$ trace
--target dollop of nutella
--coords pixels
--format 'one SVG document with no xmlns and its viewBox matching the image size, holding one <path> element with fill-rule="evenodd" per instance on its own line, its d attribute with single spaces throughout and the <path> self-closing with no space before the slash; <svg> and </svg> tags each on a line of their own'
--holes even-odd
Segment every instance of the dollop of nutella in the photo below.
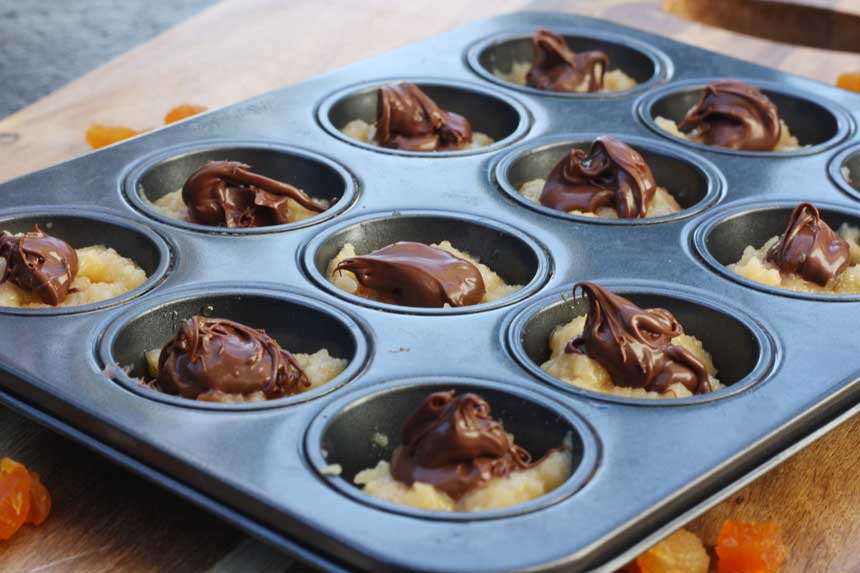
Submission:
<svg viewBox="0 0 860 573">
<path fill-rule="evenodd" d="M 574 148 L 556 164 L 548 176 L 540 197 L 540 203 L 550 208 L 566 212 L 573 211 L 593 212 L 602 207 L 614 207 L 620 218 L 637 218 L 646 216 L 647 205 L 656 192 L 656 182 L 649 166 L 638 152 L 618 139 L 608 136 L 595 138 L 588 154 L 580 149 Z"/>
<path fill-rule="evenodd" d="M 14 235 L 7 232 L 0 232 L 0 258 L 5 259 L 5 268 L 0 279 L 0 284 L 8 280 L 22 289 L 39 297 L 45 304 L 56 306 L 64 301 L 78 272 L 78 258 L 75 249 L 62 240 L 44 233 L 37 225 L 34 231 L 19 235 Z"/>
<path fill-rule="evenodd" d="M 776 105 L 758 89 L 742 82 L 731 80 L 723 80 L 712 83 L 706 87 L 699 101 L 687 114 L 678 127 L 682 130 L 698 127 L 704 138 L 705 144 L 733 149 L 744 150 L 767 151 L 773 150 L 780 138 L 781 126 Z"/>
<path fill-rule="evenodd" d="M 455 113 L 443 110 L 416 85 L 408 82 L 382 86 L 378 91 L 376 131 L 375 137 L 378 144 L 385 147 L 413 151 L 436 151 L 461 149 L 472 142 L 472 130 L 468 119 Z"/>
<path fill-rule="evenodd" d="M 221 394 L 246 395 L 261 391 L 267 399 L 277 398 L 292 394 L 310 385 L 308 378 L 293 356 L 263 331 L 227 319 L 193 316 L 182 321 L 175 336 L 164 345 L 159 356 L 158 386 L 164 392 L 192 399 L 205 399 L 209 396 Z"/>
<path fill-rule="evenodd" d="M 539 89 L 561 92 L 596 92 L 603 88 L 604 75 L 609 65 L 608 55 L 599 51 L 590 51 L 577 54 L 570 49 L 563 37 L 547 30 L 537 30 L 533 38 L 534 57 L 532 66 L 526 76 L 526 85 Z"/>
<path fill-rule="evenodd" d="M 258 227 L 290 223 L 288 200 L 292 199 L 310 211 L 321 212 L 329 208 L 326 203 L 314 199 L 294 186 L 251 172 L 249 165 L 232 161 L 212 161 L 195 171 L 183 184 L 182 197 L 187 207 L 191 221 L 199 224 L 232 228 Z"/>
<path fill-rule="evenodd" d="M 685 348 L 672 344 L 672 339 L 684 333 L 683 327 L 669 310 L 660 308 L 642 309 L 627 299 L 611 292 L 592 282 L 580 282 L 574 286 L 574 295 L 579 289 L 587 297 L 589 308 L 583 333 L 568 343 L 564 352 L 584 354 L 600 363 L 611 375 L 614 383 L 619 386 L 638 388 L 663 393 L 673 384 L 680 383 L 695 395 L 712 391 L 706 366 Z"/>
<path fill-rule="evenodd" d="M 405 424 L 401 436 L 401 444 L 393 453 L 390 472 L 395 479 L 408 485 L 418 482 L 427 483 L 457 499 L 495 477 L 503 477 L 515 471 L 526 469 L 531 466 L 531 455 L 524 449 L 512 443 L 501 423 L 491 418 L 489 405 L 480 395 L 469 393 L 457 395 L 451 390 L 430 394 Z"/>
<path fill-rule="evenodd" d="M 366 255 L 346 259 L 337 264 L 336 271 L 346 270 L 355 274 L 359 282 L 367 288 L 390 294 L 397 304 L 416 307 L 442 307 L 448 305 L 455 307 L 474 305 L 481 301 L 486 291 L 483 279 L 478 268 L 470 262 L 455 256 L 445 250 L 420 243 L 403 241 L 395 243 Z"/>
<path fill-rule="evenodd" d="M 771 247 L 766 256 L 766 260 L 776 265 L 782 273 L 794 273 L 806 280 L 824 286 L 848 267 L 850 262 L 850 245 L 832 229 L 820 216 L 818 209 L 810 203 L 805 202 L 797 205 L 793 210 L 786 228 L 776 244 Z"/>
</svg>

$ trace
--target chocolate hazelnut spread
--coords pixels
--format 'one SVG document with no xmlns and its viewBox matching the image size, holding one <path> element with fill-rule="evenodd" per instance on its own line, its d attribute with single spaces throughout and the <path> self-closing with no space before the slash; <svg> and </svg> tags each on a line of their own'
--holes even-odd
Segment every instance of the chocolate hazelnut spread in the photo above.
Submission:
<svg viewBox="0 0 860 573">
<path fill-rule="evenodd" d="M 57 306 L 65 299 L 78 272 L 78 258 L 75 249 L 62 240 L 46 234 L 37 225 L 34 231 L 17 236 L 6 232 L 0 232 L 0 258 L 5 259 L 5 268 L 0 279 L 0 283 L 8 280 L 22 289 L 36 295 L 46 304 Z"/>
<path fill-rule="evenodd" d="M 268 400 L 295 393 L 311 383 L 293 356 L 263 331 L 226 319 L 193 316 L 182 321 L 175 336 L 163 346 L 159 359 L 158 385 L 162 391 L 192 399 L 206 399 L 210 396 L 223 394 L 246 395 L 261 391 Z"/>
<path fill-rule="evenodd" d="M 827 223 L 822 220 L 816 207 L 810 203 L 805 202 L 797 205 L 792 212 L 787 226 L 777 243 L 770 248 L 766 256 L 766 260 L 776 265 L 782 273 L 794 273 L 806 280 L 824 286 L 848 267 L 850 262 L 850 251 L 848 243 L 834 231 Z"/>
<path fill-rule="evenodd" d="M 443 110 L 419 88 L 414 83 L 402 82 L 381 87 L 378 92 L 376 131 L 376 141 L 380 146 L 411 151 L 429 151 L 461 149 L 472 142 L 472 129 L 467 119 L 455 113 Z"/>
<path fill-rule="evenodd" d="M 393 453 L 390 472 L 395 479 L 408 485 L 418 482 L 427 483 L 457 499 L 473 489 L 483 486 L 488 480 L 532 467 L 531 456 L 525 449 L 512 443 L 501 423 L 490 418 L 490 405 L 478 394 L 468 393 L 457 396 L 452 390 L 430 394 L 405 424 L 401 436 L 401 444 Z"/>
<path fill-rule="evenodd" d="M 182 198 L 187 207 L 191 221 L 198 224 L 236 228 L 258 227 L 290 223 L 288 199 L 292 199 L 310 211 L 321 212 L 329 208 L 326 203 L 313 199 L 301 190 L 291 185 L 251 172 L 249 165 L 231 161 L 212 161 L 197 170 L 186 180 L 182 190 Z"/>
<path fill-rule="evenodd" d="M 561 92 L 596 92 L 603 88 L 604 75 L 609 64 L 607 55 L 599 51 L 590 51 L 577 54 L 570 50 L 563 37 L 547 30 L 538 30 L 533 37 L 534 58 L 532 66 L 526 76 L 526 85 L 539 89 Z"/>
<path fill-rule="evenodd" d="M 417 307 L 467 306 L 479 303 L 485 294 L 485 284 L 478 268 L 470 262 L 457 257 L 442 249 L 415 242 L 398 242 L 366 255 L 348 258 L 338 264 L 335 271 L 345 270 L 354 273 L 361 284 L 367 288 L 390 294 L 398 304 Z"/>
<path fill-rule="evenodd" d="M 604 136 L 595 139 L 587 155 L 582 149 L 574 148 L 556 164 L 548 176 L 540 197 L 540 204 L 554 209 L 567 212 L 574 210 L 593 213 L 602 207 L 614 207 L 620 218 L 638 218 L 646 215 L 648 202 L 653 198 L 657 187 L 653 174 L 642 156 L 634 149 L 614 137 Z"/>
<path fill-rule="evenodd" d="M 699 128 L 706 144 L 727 148 L 741 150 L 772 151 L 780 139 L 781 129 L 777 108 L 774 103 L 758 89 L 742 82 L 731 80 L 721 80 L 707 86 L 697 104 L 690 110 L 679 125 L 679 129 Z"/>
<path fill-rule="evenodd" d="M 684 333 L 683 327 L 668 310 L 660 308 L 642 309 L 627 299 L 613 293 L 592 282 L 580 282 L 575 285 L 574 294 L 580 289 L 590 304 L 583 333 L 568 343 L 564 352 L 583 354 L 597 361 L 608 371 L 616 385 L 637 388 L 663 393 L 672 385 L 680 383 L 695 395 L 712 391 L 706 366 L 685 348 L 671 343 L 674 338 Z"/>
</svg>

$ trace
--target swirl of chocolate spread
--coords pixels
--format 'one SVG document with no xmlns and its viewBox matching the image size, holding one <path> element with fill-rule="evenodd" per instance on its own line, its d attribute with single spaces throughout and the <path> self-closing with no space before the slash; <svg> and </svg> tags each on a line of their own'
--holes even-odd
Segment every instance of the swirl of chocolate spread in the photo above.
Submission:
<svg viewBox="0 0 860 573">
<path fill-rule="evenodd" d="M 429 151 L 461 149 L 472 142 L 472 128 L 467 119 L 455 113 L 443 110 L 416 85 L 408 82 L 383 86 L 378 91 L 376 131 L 375 139 L 379 145 L 390 148 L 413 151 Z"/>
<path fill-rule="evenodd" d="M 311 383 L 293 356 L 263 331 L 226 319 L 193 316 L 182 321 L 175 336 L 164 345 L 159 356 L 158 386 L 164 392 L 192 399 L 201 399 L 222 394 L 249 394 L 262 391 L 267 400 L 295 393 Z"/>
<path fill-rule="evenodd" d="M 321 212 L 329 208 L 326 203 L 313 199 L 296 187 L 249 171 L 250 166 L 234 161 L 212 161 L 195 171 L 183 184 L 182 197 L 187 207 L 191 221 L 199 224 L 232 228 L 258 227 L 290 223 L 288 200 L 292 199 L 310 211 Z"/>
<path fill-rule="evenodd" d="M 637 388 L 663 393 L 672 385 L 678 383 L 683 384 L 691 393 L 698 394 L 712 391 L 706 366 L 685 348 L 671 343 L 672 339 L 684 333 L 683 327 L 668 310 L 660 308 L 642 309 L 627 299 L 612 293 L 592 282 L 580 282 L 575 285 L 574 292 L 581 290 L 587 298 L 589 306 L 584 332 L 570 341 L 565 348 L 565 352 L 583 354 L 597 361 L 608 371 L 616 385 Z"/>
<path fill-rule="evenodd" d="M 602 207 L 614 207 L 620 218 L 638 218 L 646 215 L 647 205 L 656 192 L 656 183 L 649 166 L 637 151 L 615 138 L 608 136 L 595 138 L 588 154 L 580 149 L 574 148 L 556 164 L 548 176 L 540 197 L 540 203 L 550 208 L 566 212 L 572 211 L 595 212 Z"/>
<path fill-rule="evenodd" d="M 818 209 L 810 203 L 805 202 L 797 205 L 793 210 L 786 228 L 776 244 L 767 251 L 766 260 L 776 265 L 782 273 L 794 273 L 807 280 L 823 286 L 846 269 L 850 262 L 850 253 L 849 244 L 832 229 L 820 216 Z"/>
<path fill-rule="evenodd" d="M 433 308 L 448 305 L 455 307 L 474 305 L 481 301 L 486 291 L 482 276 L 475 265 L 442 249 L 415 242 L 402 241 L 385 247 L 366 255 L 348 258 L 338 264 L 335 271 L 345 270 L 354 273 L 358 281 L 367 288 L 390 294 L 399 305 Z"/>
<path fill-rule="evenodd" d="M 599 51 L 590 51 L 576 54 L 570 49 L 562 36 L 543 29 L 537 31 L 533 38 L 534 57 L 532 66 L 526 76 L 526 85 L 539 89 L 561 92 L 596 92 L 603 88 L 604 75 L 609 65 L 608 55 Z"/>
<path fill-rule="evenodd" d="M 418 482 L 427 483 L 456 499 L 496 477 L 504 477 L 512 472 L 531 468 L 531 455 L 524 449 L 512 443 L 501 424 L 490 417 L 490 406 L 481 396 L 471 393 L 455 396 L 454 390 L 431 393 L 403 427 L 400 446 L 393 452 L 390 472 L 395 479 L 408 485 Z"/>
<path fill-rule="evenodd" d="M 706 87 L 699 101 L 686 115 L 682 122 L 678 126 L 681 130 L 698 127 L 704 138 L 706 144 L 732 149 L 762 151 L 772 151 L 781 137 L 781 126 L 777 108 L 774 103 L 758 89 L 742 82 L 731 80 L 723 80 L 712 83 Z"/>
<path fill-rule="evenodd" d="M 57 306 L 65 299 L 78 272 L 78 258 L 75 249 L 62 240 L 45 234 L 37 225 L 34 231 L 17 236 L 4 231 L 0 233 L 0 258 L 5 259 L 5 268 L 0 279 L 0 284 L 8 280 L 19 287 L 39 297 L 46 305 Z"/>
</svg>

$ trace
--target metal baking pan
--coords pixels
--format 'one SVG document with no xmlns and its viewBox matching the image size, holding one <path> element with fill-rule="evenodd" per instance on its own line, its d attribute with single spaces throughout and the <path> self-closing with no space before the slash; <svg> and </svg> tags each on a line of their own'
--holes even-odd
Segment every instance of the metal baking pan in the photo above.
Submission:
<svg viewBox="0 0 860 573">
<path fill-rule="evenodd" d="M 660 537 L 823 434 L 859 409 L 858 297 L 802 296 L 753 285 L 721 270 L 747 243 L 758 244 L 777 232 L 788 205 L 805 199 L 818 203 L 827 221 L 860 223 L 860 193 L 843 177 L 843 166 L 860 181 L 860 150 L 849 143 L 860 116 L 858 96 L 831 87 L 598 20 L 573 15 L 520 13 L 485 20 L 303 83 L 210 113 L 0 186 L 0 229 L 23 230 L 36 222 L 77 246 L 102 242 L 144 265 L 151 280 L 127 296 L 88 308 L 0 311 L 0 400 L 322 569 L 426 572 L 611 571 Z M 396 437 L 404 419 L 430 389 L 451 387 L 481 391 L 518 439 L 537 454 L 572 434 L 576 467 L 568 483 L 543 498 L 509 509 L 479 514 L 441 515 L 393 505 L 367 497 L 347 482 L 354 472 L 390 455 L 391 449 L 371 445 L 374 431 Z M 664 402 L 614 398 L 559 384 L 536 367 L 546 356 L 549 330 L 583 310 L 568 296 L 575 281 L 596 280 L 642 304 L 668 307 L 712 353 L 726 388 L 711 394 Z M 250 405 L 199 404 L 156 393 L 130 381 L 112 363 L 142 368 L 142 351 L 162 345 L 181 316 L 197 312 L 226 316 L 266 329 L 294 352 L 326 346 L 351 364 L 337 380 L 309 394 Z M 332 288 L 323 277 L 326 261 L 345 240 L 369 249 L 407 239 L 425 241 L 449 239 L 525 289 L 494 304 L 463 309 L 413 310 L 358 299 Z M 676 188 L 684 211 L 666 218 L 610 222 L 552 212 L 520 200 L 514 189 L 528 178 L 544 174 L 569 145 L 582 145 L 599 133 L 622 136 L 646 155 L 659 182 Z M 158 217 L 141 198 L 175 190 L 201 162 L 214 158 L 239 160 L 338 202 L 325 216 L 293 225 L 234 232 L 185 224 Z M 718 77 L 736 77 L 763 87 L 807 148 L 787 154 L 729 152 L 679 141 L 655 129 L 653 114 L 678 116 L 691 105 L 699 88 Z M 374 117 L 374 87 L 402 78 L 418 82 L 444 107 L 461 113 L 498 142 L 489 148 L 440 154 L 396 153 L 349 141 L 336 131 L 347 119 Z M 579 96 L 543 93 L 498 82 L 486 69 L 529 57 L 529 35 L 541 26 L 563 33 L 574 46 L 596 46 L 641 83 L 628 93 Z M 328 463 L 341 463 L 344 477 L 323 475 Z"/>
</svg>

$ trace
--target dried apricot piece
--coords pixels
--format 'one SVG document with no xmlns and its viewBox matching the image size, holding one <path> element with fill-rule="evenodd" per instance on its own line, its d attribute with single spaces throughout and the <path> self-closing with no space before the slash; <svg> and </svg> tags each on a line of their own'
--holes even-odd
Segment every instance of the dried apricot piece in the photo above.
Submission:
<svg viewBox="0 0 860 573">
<path fill-rule="evenodd" d="M 718 573 L 778 573 L 782 568 L 786 560 L 786 549 L 782 539 L 779 523 L 749 523 L 727 520 L 723 524 L 715 548 L 718 558 Z"/>
<path fill-rule="evenodd" d="M 851 73 L 844 73 L 839 75 L 836 84 L 839 88 L 860 93 L 860 72 L 853 72 Z"/>
<path fill-rule="evenodd" d="M 86 140 L 93 149 L 98 149 L 112 144 L 138 135 L 147 130 L 136 130 L 122 126 L 110 126 L 99 124 L 91 124 L 86 131 Z"/>
<path fill-rule="evenodd" d="M 52 505 L 52 501 L 49 492 L 42 483 L 39 474 L 35 472 L 30 472 L 31 481 L 30 492 L 30 509 L 26 519 L 26 523 L 37 525 L 41 525 L 47 518 L 50 513 Z"/>
<path fill-rule="evenodd" d="M 9 539 L 24 523 L 30 510 L 30 496 L 31 478 L 29 473 L 23 465 L 5 457 L 0 460 L 0 540 Z"/>
<path fill-rule="evenodd" d="M 639 573 L 708 573 L 710 559 L 702 542 L 698 536 L 682 528 L 655 545 L 635 560 L 636 570 L 628 567 L 627 571 L 635 571 Z"/>
<path fill-rule="evenodd" d="M 164 119 L 165 125 L 173 123 L 203 112 L 207 111 L 207 107 L 190 104 L 181 104 L 169 110 Z"/>
</svg>

